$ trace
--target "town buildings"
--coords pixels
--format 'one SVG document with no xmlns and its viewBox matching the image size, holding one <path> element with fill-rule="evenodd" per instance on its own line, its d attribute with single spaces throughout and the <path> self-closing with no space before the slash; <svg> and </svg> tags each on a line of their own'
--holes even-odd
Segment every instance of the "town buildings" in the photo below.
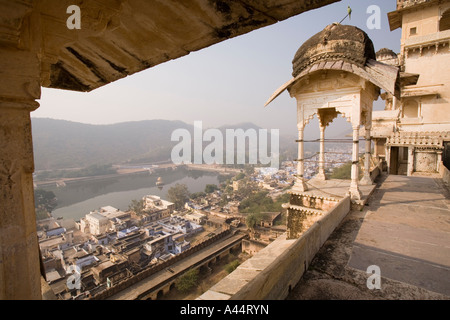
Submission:
<svg viewBox="0 0 450 320">
<path fill-rule="evenodd" d="M 109 205 L 89 213 L 69 230 L 63 227 L 53 219 L 49 219 L 46 227 L 40 233 L 41 237 L 39 243 L 43 257 L 43 263 L 47 280 L 55 294 L 62 299 L 84 298 L 97 292 L 113 286 L 122 280 L 149 266 L 168 259 L 189 249 L 191 245 L 189 238 L 203 230 L 201 224 L 205 219 L 204 215 L 193 213 L 189 214 L 190 219 L 173 214 L 173 204 L 154 195 L 148 195 L 143 198 L 145 205 L 143 213 L 137 217 L 133 217 L 130 212 L 124 212 Z M 74 282 L 74 272 L 79 278 L 79 283 Z"/>
</svg>

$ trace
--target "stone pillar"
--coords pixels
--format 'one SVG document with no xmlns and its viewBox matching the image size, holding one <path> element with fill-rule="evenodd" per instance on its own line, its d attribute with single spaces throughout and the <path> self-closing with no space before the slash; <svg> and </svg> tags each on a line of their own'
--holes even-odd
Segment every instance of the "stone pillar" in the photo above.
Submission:
<svg viewBox="0 0 450 320">
<path fill-rule="evenodd" d="M 365 159 L 364 166 L 364 175 L 360 182 L 363 185 L 370 185 L 372 184 L 372 180 L 370 176 L 370 168 L 371 148 L 370 127 L 366 127 L 365 130 L 365 154 L 364 161 Z"/>
<path fill-rule="evenodd" d="M 353 126 L 353 144 L 352 157 L 351 178 L 351 182 L 349 192 L 351 196 L 352 199 L 356 200 L 360 200 L 361 198 L 361 193 L 358 186 L 359 166 L 358 168 L 359 158 L 359 126 Z"/>
<path fill-rule="evenodd" d="M 413 146 L 409 146 L 408 149 L 408 157 L 407 172 L 407 176 L 412 176 L 412 175 L 414 171 L 414 148 Z"/>
<path fill-rule="evenodd" d="M 442 155 L 443 151 L 441 150 L 437 150 L 437 172 L 441 171 L 440 170 L 441 162 L 443 161 L 442 159 Z"/>
<path fill-rule="evenodd" d="M 391 164 L 390 166 L 391 152 L 391 147 L 387 145 L 387 143 L 386 142 L 385 151 L 385 156 L 387 168 L 387 172 L 389 175 L 390 171 L 390 168 Z"/>
<path fill-rule="evenodd" d="M 319 170 L 317 175 L 316 176 L 317 179 L 322 180 L 326 180 L 325 169 L 325 130 L 326 126 L 320 125 L 320 146 L 319 165 Z"/>
<path fill-rule="evenodd" d="M 0 299 L 41 299 L 39 252 L 34 204 L 34 191 L 32 174 L 34 170 L 30 112 L 38 106 L 32 101 L 13 102 L 0 99 L 0 230 Z"/>
<path fill-rule="evenodd" d="M 40 64 L 37 53 L 24 50 L 19 50 L 13 47 L 3 46 L 0 50 L 0 69 L 2 73 L 0 80 L 0 300 L 9 299 L 41 299 L 41 282 L 39 252 L 34 203 L 33 173 L 34 168 L 32 136 L 30 112 L 36 109 L 39 105 L 35 100 L 40 98 Z"/>
<path fill-rule="evenodd" d="M 298 159 L 296 159 L 297 163 L 297 170 L 296 181 L 294 187 L 295 190 L 302 192 L 307 191 L 307 187 L 304 178 L 304 125 L 299 125 L 298 128 Z"/>
</svg>

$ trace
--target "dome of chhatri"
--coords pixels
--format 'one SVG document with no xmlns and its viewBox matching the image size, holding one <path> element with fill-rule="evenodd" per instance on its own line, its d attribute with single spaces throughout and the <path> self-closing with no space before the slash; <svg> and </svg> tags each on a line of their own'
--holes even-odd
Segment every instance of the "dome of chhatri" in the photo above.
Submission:
<svg viewBox="0 0 450 320">
<path fill-rule="evenodd" d="M 295 77 L 307 67 L 321 61 L 335 61 L 339 60 L 351 63 L 360 67 L 364 67 L 368 59 L 376 60 L 376 56 L 373 44 L 367 34 L 362 30 L 354 26 L 344 25 L 333 23 L 307 40 L 297 51 L 292 62 L 293 64 L 293 77 Z"/>
<path fill-rule="evenodd" d="M 392 59 L 397 59 L 398 57 L 398 56 L 395 52 L 390 49 L 386 48 L 382 48 L 376 52 L 376 57 L 379 62 L 379 60 Z"/>
</svg>

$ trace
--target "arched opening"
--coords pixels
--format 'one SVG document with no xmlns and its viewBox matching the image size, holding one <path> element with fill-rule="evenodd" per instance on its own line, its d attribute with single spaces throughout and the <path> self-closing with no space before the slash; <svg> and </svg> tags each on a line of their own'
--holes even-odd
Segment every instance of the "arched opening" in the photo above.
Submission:
<svg viewBox="0 0 450 320">
<path fill-rule="evenodd" d="M 314 177 L 318 173 L 318 169 L 317 164 L 319 160 L 319 144 L 318 142 L 320 130 L 319 129 L 319 121 L 316 113 L 313 118 L 305 125 L 304 134 L 304 165 L 305 171 L 304 175 L 306 180 L 307 181 Z"/>
<path fill-rule="evenodd" d="M 175 282 L 174 282 L 170 285 L 169 290 L 169 291 L 173 291 L 171 290 L 175 289 Z"/>
<path fill-rule="evenodd" d="M 443 31 L 448 30 L 450 29 L 450 9 L 447 9 L 442 15 L 439 21 L 439 31 Z"/>
<path fill-rule="evenodd" d="M 337 112 L 337 117 L 329 122 L 325 129 L 324 140 L 324 167 L 326 177 L 330 179 L 340 179 L 351 180 L 352 140 L 352 128 L 350 122 L 339 112 Z M 320 171 L 318 166 L 320 150 L 320 127 L 318 117 L 316 113 L 306 126 L 305 135 L 305 178 L 308 180 L 314 177 Z M 363 154 L 365 145 L 362 142 L 359 152 Z M 360 179 L 362 174 L 361 165 L 359 169 Z"/>
<path fill-rule="evenodd" d="M 403 105 L 403 118 L 415 118 L 419 117 L 419 105 L 417 101 L 413 100 L 407 100 Z"/>
<path fill-rule="evenodd" d="M 159 300 L 163 297 L 164 293 L 162 289 L 158 291 L 157 295 L 156 299 L 157 297 L 157 300 Z"/>
<path fill-rule="evenodd" d="M 204 274 L 203 275 L 208 273 L 210 269 L 209 267 L 209 263 L 207 263 L 205 264 L 201 266 L 200 265 L 199 272 L 200 274 Z"/>
</svg>

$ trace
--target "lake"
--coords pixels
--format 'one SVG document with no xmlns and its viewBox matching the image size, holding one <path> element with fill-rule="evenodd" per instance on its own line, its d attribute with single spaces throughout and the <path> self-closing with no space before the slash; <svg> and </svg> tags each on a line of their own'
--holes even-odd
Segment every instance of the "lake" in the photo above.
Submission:
<svg viewBox="0 0 450 320">
<path fill-rule="evenodd" d="M 219 174 L 214 172 L 194 171 L 190 171 L 183 167 L 160 169 L 152 173 L 147 172 L 123 175 L 101 179 L 72 182 L 63 187 L 42 187 L 42 189 L 53 191 L 58 199 L 58 205 L 52 213 L 53 217 L 62 217 L 65 219 L 70 219 L 79 220 L 90 212 L 105 206 L 112 206 L 121 210 L 127 210 L 132 200 L 141 198 L 146 195 L 156 195 L 167 200 L 167 193 L 168 189 L 178 183 L 186 185 L 191 193 L 204 191 L 206 184 L 219 184 Z M 156 186 L 157 177 L 161 177 L 164 183 L 162 188 Z"/>
</svg>

